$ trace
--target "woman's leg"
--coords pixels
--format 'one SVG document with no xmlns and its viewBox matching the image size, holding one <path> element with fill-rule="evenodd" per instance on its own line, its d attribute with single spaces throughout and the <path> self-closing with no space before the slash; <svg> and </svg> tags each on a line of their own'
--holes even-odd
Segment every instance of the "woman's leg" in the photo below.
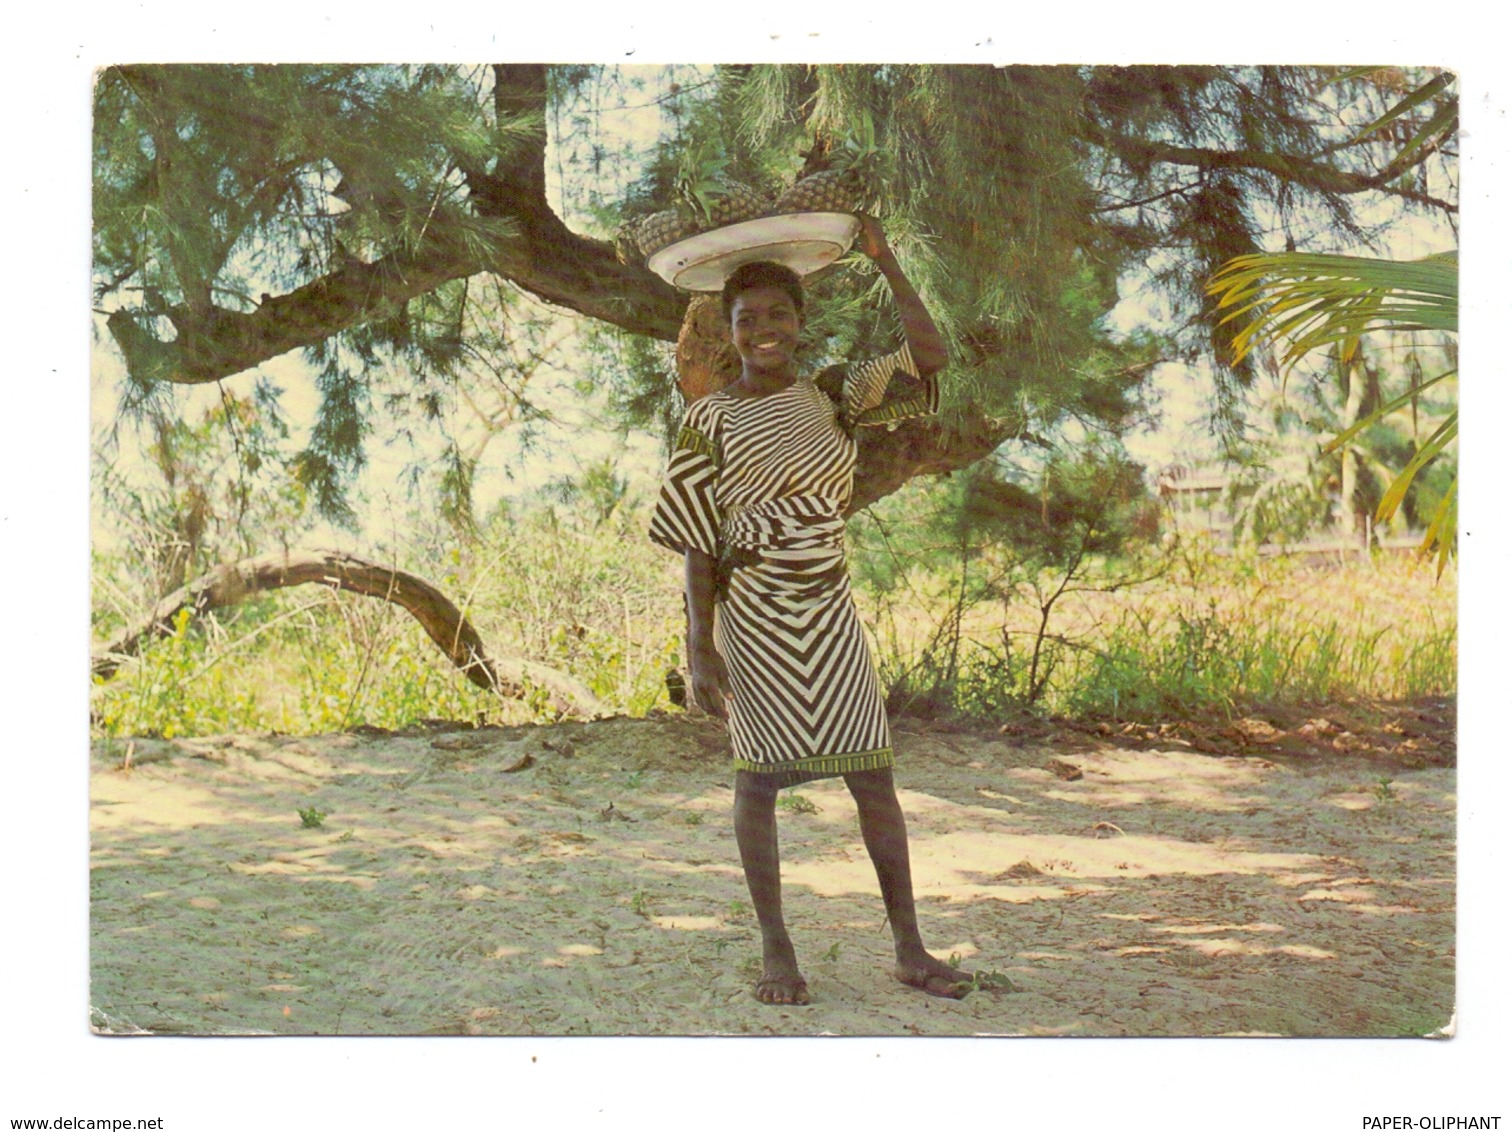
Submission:
<svg viewBox="0 0 1512 1132">
<path fill-rule="evenodd" d="M 844 779 L 856 802 L 862 836 L 877 873 L 895 944 L 896 977 L 906 984 L 938 996 L 956 998 L 965 996 L 972 976 L 938 960 L 925 950 L 918 928 L 913 891 L 905 821 L 896 793 L 890 768 L 850 773 Z"/>
<path fill-rule="evenodd" d="M 778 787 L 763 775 L 750 772 L 736 772 L 734 824 L 741 861 L 762 935 L 763 973 L 754 993 L 760 1001 L 773 1004 L 805 1004 L 810 1001 L 806 983 L 800 972 L 782 914 L 779 853 L 775 808 Z"/>
</svg>

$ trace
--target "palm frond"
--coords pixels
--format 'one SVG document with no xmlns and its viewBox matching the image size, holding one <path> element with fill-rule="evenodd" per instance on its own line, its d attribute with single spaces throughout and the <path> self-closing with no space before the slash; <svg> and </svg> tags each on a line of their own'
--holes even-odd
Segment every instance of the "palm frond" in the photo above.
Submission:
<svg viewBox="0 0 1512 1132">
<path fill-rule="evenodd" d="M 1445 379 L 1457 375 L 1457 370 L 1452 369 L 1424 381 L 1400 396 L 1388 402 L 1344 431 L 1338 434 L 1323 447 L 1325 453 L 1335 451 L 1347 444 L 1358 434 L 1370 428 L 1392 413 L 1407 406 L 1416 399 L 1422 396 L 1424 390 Z"/>
<path fill-rule="evenodd" d="M 1220 310 L 1228 309 L 1223 322 L 1242 321 L 1246 324 L 1233 338 L 1236 362 L 1266 343 L 1278 347 L 1285 374 L 1313 350 L 1337 345 L 1342 364 L 1351 361 L 1364 334 L 1381 331 L 1455 333 L 1458 327 L 1458 252 L 1445 252 L 1410 261 L 1392 261 L 1362 257 L 1299 253 L 1242 256 L 1229 261 L 1212 277 L 1207 288 Z M 1385 522 L 1397 511 L 1416 476 L 1457 437 L 1457 411 L 1453 410 L 1389 485 L 1377 511 L 1377 522 Z M 1457 510 L 1457 477 L 1427 528 L 1420 552 L 1425 555 L 1438 548 L 1440 573 L 1451 549 Z M 1425 388 L 1455 373 L 1451 369 L 1391 400 L 1331 439 L 1327 451 L 1338 450 L 1364 431 L 1415 400 Z"/>
<path fill-rule="evenodd" d="M 1288 370 L 1315 348 L 1337 343 L 1349 346 L 1365 333 L 1381 330 L 1452 332 L 1457 331 L 1458 291 L 1457 252 L 1446 252 L 1407 262 L 1360 257 L 1297 253 L 1242 256 L 1229 261 L 1214 275 L 1207 288 L 1220 309 L 1231 308 L 1222 322 L 1248 319 L 1248 324 L 1233 339 L 1237 363 L 1264 341 L 1285 341 L 1282 361 Z"/>
<path fill-rule="evenodd" d="M 1454 543 L 1454 536 L 1457 526 L 1457 474 L 1438 506 L 1425 532 L 1424 540 L 1419 549 L 1419 557 L 1425 557 L 1437 547 L 1437 575 L 1441 577 Z"/>
<path fill-rule="evenodd" d="M 1376 522 L 1386 522 L 1394 515 L 1417 473 L 1446 447 L 1457 435 L 1457 413 L 1451 413 L 1396 477 L 1382 498 L 1376 514 Z"/>
<path fill-rule="evenodd" d="M 1439 74 L 1429 81 L 1409 92 L 1392 107 L 1379 119 L 1360 132 L 1362 136 L 1396 120 L 1450 87 L 1454 81 L 1454 73 L 1445 71 Z"/>
</svg>

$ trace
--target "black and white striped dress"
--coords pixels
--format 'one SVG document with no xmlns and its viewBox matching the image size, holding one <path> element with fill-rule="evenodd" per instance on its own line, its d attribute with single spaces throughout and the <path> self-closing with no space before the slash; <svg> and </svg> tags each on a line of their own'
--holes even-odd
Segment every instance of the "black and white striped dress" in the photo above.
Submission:
<svg viewBox="0 0 1512 1132">
<path fill-rule="evenodd" d="M 729 725 L 736 770 L 774 775 L 781 785 L 893 765 L 890 735 L 874 664 L 854 606 L 844 552 L 844 513 L 850 498 L 857 451 L 853 431 L 936 411 L 938 391 L 932 378 L 920 378 L 906 346 L 893 354 L 820 375 L 824 388 L 804 376 L 777 393 L 746 400 L 721 391 L 688 407 L 649 531 L 654 542 L 680 553 L 694 547 L 722 561 L 714 640 L 726 662 L 732 685 Z"/>
</svg>

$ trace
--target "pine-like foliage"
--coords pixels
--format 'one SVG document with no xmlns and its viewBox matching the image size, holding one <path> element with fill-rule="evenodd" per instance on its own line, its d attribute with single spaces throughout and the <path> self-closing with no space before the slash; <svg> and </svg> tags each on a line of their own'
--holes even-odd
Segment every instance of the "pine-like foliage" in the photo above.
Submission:
<svg viewBox="0 0 1512 1132">
<path fill-rule="evenodd" d="M 521 125 L 492 121 L 477 93 L 455 67 L 285 66 L 119 66 L 102 72 L 97 85 L 94 130 L 94 238 L 96 303 L 120 343 L 138 346 L 127 357 L 131 391 L 123 406 L 144 405 L 161 384 L 193 380 L 158 358 L 156 344 L 214 336 L 230 315 L 245 314 L 351 268 L 370 268 L 377 284 L 441 239 L 480 269 L 510 227 L 477 214 L 469 205 L 461 166 L 490 168 Z M 306 347 L 323 405 L 306 449 L 294 465 L 321 512 L 339 520 L 350 516 L 344 488 L 362 465 L 374 398 L 397 366 L 407 380 L 400 394 L 425 402 L 425 386 L 454 380 L 467 348 L 467 285 L 465 277 L 446 280 L 411 300 L 376 304 L 359 324 L 316 338 Z"/>
<path fill-rule="evenodd" d="M 502 64 L 487 68 L 404 66 L 125 66 L 102 71 L 95 94 L 95 304 L 123 361 L 137 405 L 163 384 L 221 380 L 294 348 L 308 351 L 326 407 L 298 469 L 312 494 L 336 515 L 381 407 L 437 414 L 453 381 L 495 369 L 500 333 L 479 314 L 485 272 L 642 344 L 601 349 L 616 367 L 614 397 L 639 420 L 667 419 L 676 409 L 664 342 L 676 338 L 684 300 L 637 264 L 622 262 L 608 236 L 624 223 L 692 201 L 707 204 L 721 179 L 745 184 L 772 201 L 806 175 L 843 170 L 866 208 L 884 217 L 897 251 L 953 346 L 946 447 L 961 437 L 1045 440 L 1086 430 L 1116 434 L 1139 410 L 1148 373 L 1160 360 L 1208 357 L 1216 364 L 1218 417 L 1233 422 L 1250 372 L 1228 349 L 1244 320 L 1223 324 L 1202 284 L 1219 265 L 1245 252 L 1358 244 L 1406 209 L 1455 216 L 1453 80 L 1416 71 L 1214 67 L 744 66 L 643 70 Z M 820 364 L 886 348 L 897 334 L 885 287 L 857 260 L 811 280 L 810 361 Z M 1107 326 L 1121 289 L 1153 281 L 1171 313 L 1167 333 L 1129 339 Z M 660 139 L 615 129 L 632 105 L 661 107 Z"/>
<path fill-rule="evenodd" d="M 678 129 L 632 197 L 641 210 L 666 200 L 678 154 L 713 149 L 772 189 L 824 170 L 844 170 L 860 179 L 864 207 L 885 217 L 891 239 L 955 351 L 949 384 L 952 407 L 988 415 L 1023 435 L 1052 436 L 1070 419 L 1099 431 L 1117 431 L 1137 414 L 1148 373 L 1159 360 L 1208 361 L 1215 371 L 1214 425 L 1237 432 L 1254 363 L 1231 348 L 1245 321 L 1223 320 L 1204 284 L 1225 262 L 1267 247 L 1368 242 L 1376 228 L 1361 218 L 1427 211 L 1454 216 L 1453 142 L 1436 103 L 1419 105 L 1411 124 L 1376 117 L 1416 80 L 1404 72 L 1310 68 L 1143 67 L 769 66 L 718 69 L 703 100 L 681 110 Z M 885 287 L 857 288 L 851 273 L 829 272 L 811 281 L 811 356 L 816 363 L 876 351 L 894 334 Z M 1114 337 L 1105 323 L 1123 288 L 1143 280 L 1172 315 L 1163 336 Z M 1440 132 L 1403 163 L 1401 133 L 1432 121 Z"/>
</svg>

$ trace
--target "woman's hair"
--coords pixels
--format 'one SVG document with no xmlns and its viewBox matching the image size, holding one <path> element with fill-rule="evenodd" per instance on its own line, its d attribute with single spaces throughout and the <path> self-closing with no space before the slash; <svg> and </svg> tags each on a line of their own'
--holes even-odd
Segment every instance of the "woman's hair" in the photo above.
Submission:
<svg viewBox="0 0 1512 1132">
<path fill-rule="evenodd" d="M 736 298 L 744 291 L 761 287 L 774 287 L 782 290 L 790 296 L 798 313 L 802 314 L 804 307 L 804 298 L 800 278 L 790 267 L 771 261 L 759 261 L 744 264 L 734 270 L 725 280 L 722 295 L 723 314 L 727 323 L 731 319 Z"/>
</svg>

